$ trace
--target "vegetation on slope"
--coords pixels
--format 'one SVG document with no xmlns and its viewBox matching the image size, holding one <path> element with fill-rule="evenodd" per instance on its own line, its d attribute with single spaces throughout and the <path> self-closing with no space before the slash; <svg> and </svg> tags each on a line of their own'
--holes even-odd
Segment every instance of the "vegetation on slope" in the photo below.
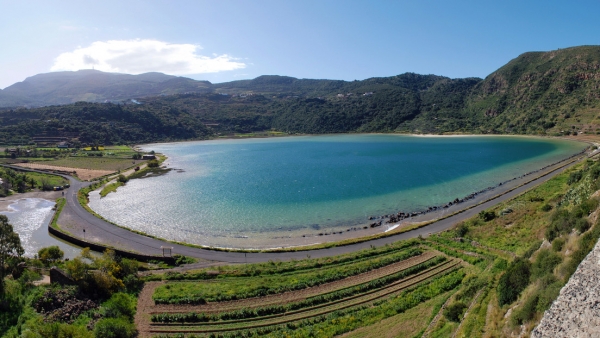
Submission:
<svg viewBox="0 0 600 338">
<path fill-rule="evenodd" d="M 501 133 L 557 135 L 600 132 L 598 93 L 597 89 L 600 85 L 600 46 L 582 46 L 546 52 L 534 52 L 522 54 L 482 80 L 477 78 L 451 79 L 442 76 L 407 73 L 396 76 L 353 81 L 295 79 L 281 76 L 264 76 L 254 79 L 213 85 L 205 83 L 202 89 L 180 94 L 140 98 L 138 104 L 127 100 L 115 104 L 85 103 L 29 109 L 17 109 L 0 112 L 0 143 L 28 143 L 35 135 L 59 136 L 70 132 L 86 144 L 106 144 L 195 139 L 224 135 L 274 130 L 289 133 L 395 132 L 428 133 Z"/>
</svg>

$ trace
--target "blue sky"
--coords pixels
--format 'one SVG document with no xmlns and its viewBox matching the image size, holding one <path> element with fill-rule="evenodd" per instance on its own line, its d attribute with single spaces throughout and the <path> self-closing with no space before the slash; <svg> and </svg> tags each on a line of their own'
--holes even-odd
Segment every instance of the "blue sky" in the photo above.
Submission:
<svg viewBox="0 0 600 338">
<path fill-rule="evenodd" d="M 301 78 L 321 78 L 351 80 L 394 75 L 410 72 L 458 77 L 484 77 L 520 54 L 529 51 L 544 51 L 580 45 L 600 45 L 600 2 L 596 1 L 387 1 L 279 0 L 229 1 L 225 0 L 203 1 L 26 1 L 0 0 L 2 15 L 0 22 L 0 88 L 4 88 L 29 76 L 50 71 L 90 68 L 129 73 L 157 71 L 210 81 L 215 83 L 256 77 L 264 74 L 285 75 Z"/>
</svg>

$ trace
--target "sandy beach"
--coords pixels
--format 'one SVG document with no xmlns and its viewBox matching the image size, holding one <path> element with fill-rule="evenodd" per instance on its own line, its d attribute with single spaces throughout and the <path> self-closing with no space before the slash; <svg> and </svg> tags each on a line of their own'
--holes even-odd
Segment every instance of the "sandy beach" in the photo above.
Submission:
<svg viewBox="0 0 600 338">
<path fill-rule="evenodd" d="M 48 192 L 40 191 L 34 191 L 30 192 L 18 194 L 14 194 L 10 196 L 4 197 L 0 197 L 0 212 L 9 211 L 8 206 L 13 203 L 20 199 L 29 198 L 38 198 L 53 201 L 62 196 L 62 193 L 59 191 L 46 191 Z"/>
</svg>

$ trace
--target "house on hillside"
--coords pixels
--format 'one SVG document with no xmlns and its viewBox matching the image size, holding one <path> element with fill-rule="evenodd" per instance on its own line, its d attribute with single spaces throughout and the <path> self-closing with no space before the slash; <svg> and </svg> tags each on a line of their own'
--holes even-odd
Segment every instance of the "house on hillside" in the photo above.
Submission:
<svg viewBox="0 0 600 338">
<path fill-rule="evenodd" d="M 63 149 L 67 149 L 69 148 L 69 144 L 68 143 L 63 141 L 64 142 L 61 142 L 57 144 L 57 148 Z"/>
<path fill-rule="evenodd" d="M 147 154 L 149 155 L 144 155 L 142 156 L 142 160 L 152 160 L 156 159 L 156 156 L 155 155 Z"/>
</svg>

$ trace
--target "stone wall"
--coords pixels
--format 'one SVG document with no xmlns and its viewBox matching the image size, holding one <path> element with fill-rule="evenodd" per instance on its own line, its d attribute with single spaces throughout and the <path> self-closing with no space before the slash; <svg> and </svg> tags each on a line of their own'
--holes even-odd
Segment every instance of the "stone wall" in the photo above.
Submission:
<svg viewBox="0 0 600 338">
<path fill-rule="evenodd" d="M 53 266 L 50 270 L 50 282 L 53 283 L 57 283 L 61 285 L 76 285 L 76 283 L 64 272 L 58 268 Z"/>
<path fill-rule="evenodd" d="M 581 263 L 566 285 L 562 288 L 558 297 L 553 303 L 550 309 L 546 311 L 539 325 L 533 330 L 531 337 L 539 338 L 544 337 L 600 337 L 600 241 Z"/>
</svg>

